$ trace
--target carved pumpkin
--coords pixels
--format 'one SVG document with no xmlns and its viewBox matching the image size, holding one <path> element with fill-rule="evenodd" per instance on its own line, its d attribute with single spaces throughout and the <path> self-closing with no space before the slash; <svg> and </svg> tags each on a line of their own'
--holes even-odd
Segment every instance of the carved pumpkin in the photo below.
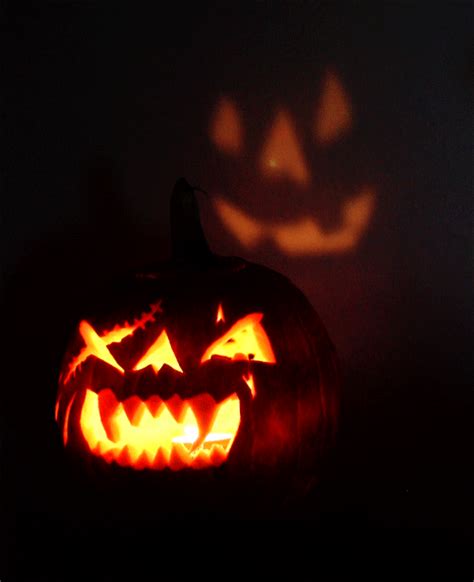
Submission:
<svg viewBox="0 0 474 582">
<path fill-rule="evenodd" d="M 371 223 L 375 208 L 376 190 L 361 159 L 360 144 L 355 148 L 350 139 L 355 123 L 355 113 L 349 96 L 339 75 L 334 71 L 328 70 L 322 80 L 319 96 L 313 96 L 309 91 L 298 110 L 283 102 L 260 111 L 258 121 L 253 120 L 255 106 L 246 102 L 245 97 L 235 97 L 224 94 L 219 98 L 211 115 L 208 133 L 210 142 L 215 151 L 218 179 L 211 189 L 214 196 L 214 207 L 224 229 L 247 250 L 253 250 L 265 244 L 288 256 L 336 255 L 353 251 L 359 245 Z"/>
<path fill-rule="evenodd" d="M 66 446 L 110 464 L 139 469 L 163 470 L 204 469 L 225 466 L 244 473 L 286 469 L 314 471 L 316 461 L 334 427 L 337 396 L 337 375 L 334 350 L 318 317 L 301 292 L 286 278 L 271 270 L 235 257 L 217 257 L 210 252 L 201 229 L 194 192 L 183 179 L 176 184 L 172 197 L 171 212 L 173 260 L 121 281 L 99 303 L 100 310 L 84 315 L 65 355 L 61 372 L 56 407 L 56 417 Z"/>
</svg>

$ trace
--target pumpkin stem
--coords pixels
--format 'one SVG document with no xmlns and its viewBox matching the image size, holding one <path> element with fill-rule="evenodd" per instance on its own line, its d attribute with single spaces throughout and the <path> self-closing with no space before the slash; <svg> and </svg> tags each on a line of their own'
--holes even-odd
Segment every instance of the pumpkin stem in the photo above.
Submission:
<svg viewBox="0 0 474 582">
<path fill-rule="evenodd" d="M 195 191 L 201 189 L 192 187 L 184 178 L 179 178 L 176 183 L 171 196 L 170 207 L 171 240 L 172 246 L 172 255 L 175 260 L 182 261 L 202 262 L 210 259 L 212 255 L 203 231 L 200 219 L 199 208 L 195 194 Z"/>
</svg>

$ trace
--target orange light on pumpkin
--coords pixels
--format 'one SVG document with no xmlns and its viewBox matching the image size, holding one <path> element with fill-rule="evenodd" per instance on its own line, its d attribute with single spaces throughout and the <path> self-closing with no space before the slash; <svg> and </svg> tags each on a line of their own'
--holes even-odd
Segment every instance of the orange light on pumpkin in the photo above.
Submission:
<svg viewBox="0 0 474 582">
<path fill-rule="evenodd" d="M 235 393 L 220 403 L 216 403 L 209 394 L 203 394 L 184 400 L 175 395 L 167 401 L 163 401 L 155 395 L 144 402 L 135 396 L 123 402 L 118 402 L 111 390 L 105 389 L 98 394 L 87 389 L 80 417 L 80 426 L 85 439 L 92 453 L 103 458 L 108 462 L 116 461 L 120 465 L 138 468 L 162 469 L 166 467 L 177 470 L 187 467 L 198 469 L 222 464 L 227 458 L 240 424 L 240 401 Z M 104 411 L 101 407 L 101 400 L 108 401 Z"/>
<path fill-rule="evenodd" d="M 76 393 L 74 393 L 71 398 L 66 409 L 64 420 L 63 429 L 63 439 L 64 445 L 67 445 L 68 439 L 69 423 L 69 419 L 72 406 L 76 396 Z"/>
<path fill-rule="evenodd" d="M 243 378 L 250 390 L 253 399 L 256 395 L 256 392 L 254 380 L 253 376 L 250 372 L 247 378 L 245 375 Z"/>
<path fill-rule="evenodd" d="M 200 361 L 204 362 L 215 356 L 220 356 L 236 360 L 245 359 L 257 362 L 276 363 L 276 359 L 269 339 L 263 327 L 260 323 L 263 317 L 263 313 L 254 313 L 246 316 L 238 321 L 222 336 L 213 343 L 205 352 Z"/>
<path fill-rule="evenodd" d="M 221 304 L 219 304 L 217 313 L 216 322 L 217 323 L 221 322 L 225 322 L 225 319 L 223 309 Z"/>
</svg>

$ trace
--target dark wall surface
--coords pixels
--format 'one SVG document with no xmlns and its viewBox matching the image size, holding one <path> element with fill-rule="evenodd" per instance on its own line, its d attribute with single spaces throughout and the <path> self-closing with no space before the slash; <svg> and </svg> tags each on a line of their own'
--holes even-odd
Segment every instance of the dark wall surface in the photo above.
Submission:
<svg viewBox="0 0 474 582">
<path fill-rule="evenodd" d="M 471 6 L 462 2 L 423 6 L 416 3 L 202 3 L 144 8 L 131 3 L 43 2 L 21 10 L 13 2 L 4 4 L 2 19 L 5 154 L 2 160 L 2 309 L 5 378 L 1 389 L 2 486 L 5 580 L 71 579 L 58 573 L 64 564 L 88 564 L 86 548 L 111 568 L 107 556 L 114 552 L 128 554 L 124 561 L 132 563 L 141 543 L 171 553 L 175 545 L 153 524 L 118 527 L 118 519 L 95 530 L 68 515 L 67 504 L 80 506 L 79 493 L 64 476 L 60 436 L 53 419 L 58 369 L 65 343 L 80 310 L 100 285 L 121 271 L 166 257 L 169 251 L 168 202 L 173 183 L 181 175 L 210 192 L 201 198 L 201 211 L 211 244 L 216 253 L 241 255 L 285 273 L 306 294 L 325 323 L 340 356 L 344 380 L 339 433 L 321 495 L 308 510 L 311 531 L 286 560 L 263 553 L 261 562 L 272 576 L 281 576 L 283 565 L 294 569 L 294 580 L 351 579 L 361 572 L 384 579 L 413 567 L 418 571 L 469 572 L 470 520 L 472 285 L 472 99 Z M 260 209 L 262 220 L 289 220 L 302 216 L 316 217 L 328 231 L 337 225 L 344 202 L 367 183 L 376 195 L 373 216 L 359 243 L 347 253 L 288 255 L 267 241 L 247 248 L 225 230 L 212 204 L 222 193 L 241 204 Z M 281 107 L 290 113 L 316 179 L 305 191 L 261 183 L 252 149 L 231 164 L 209 142 L 209 125 L 218 99 L 228 95 L 241 110 L 249 143 L 261 144 L 272 117 Z M 352 132 L 331 147 L 317 149 L 309 136 L 315 106 L 327 71 L 336 71 L 352 104 Z M 184 545 L 192 563 L 203 539 L 192 528 Z M 284 556 L 289 525 L 284 524 L 276 546 Z M 191 526 L 167 525 L 174 537 Z"/>
</svg>

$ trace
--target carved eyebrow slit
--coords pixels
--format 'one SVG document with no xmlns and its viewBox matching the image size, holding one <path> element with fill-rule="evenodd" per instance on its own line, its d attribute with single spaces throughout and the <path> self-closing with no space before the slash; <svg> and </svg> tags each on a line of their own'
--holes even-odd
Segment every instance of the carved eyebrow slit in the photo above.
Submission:
<svg viewBox="0 0 474 582">
<path fill-rule="evenodd" d="M 83 321 L 78 325 L 78 330 L 85 344 L 81 351 L 71 360 L 67 373 L 61 376 L 61 381 L 65 384 L 71 379 L 75 372 L 89 357 L 93 355 L 102 360 L 124 373 L 123 369 L 116 361 L 106 346 L 120 341 L 134 334 L 138 329 L 142 329 L 149 323 L 155 321 L 156 314 L 162 312 L 161 301 L 158 301 L 150 305 L 149 310 L 144 312 L 131 323 L 126 322 L 123 326 L 117 325 L 112 329 L 105 332 L 100 336 L 97 333 L 87 321 Z"/>
<path fill-rule="evenodd" d="M 104 340 L 102 339 L 88 322 L 84 320 L 79 325 L 79 331 L 86 345 L 88 355 L 92 355 L 112 366 L 124 374 L 124 370 L 117 362 L 109 350 Z"/>
</svg>

